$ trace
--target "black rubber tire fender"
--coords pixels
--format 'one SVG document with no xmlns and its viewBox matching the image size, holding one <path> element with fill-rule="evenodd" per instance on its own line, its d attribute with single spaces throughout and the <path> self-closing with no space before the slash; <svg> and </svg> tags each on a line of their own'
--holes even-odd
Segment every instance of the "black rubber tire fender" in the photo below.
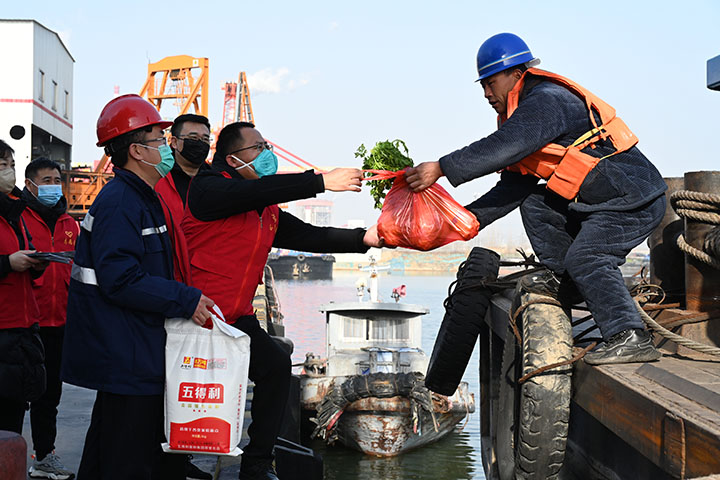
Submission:
<svg viewBox="0 0 720 480">
<path fill-rule="evenodd" d="M 500 256 L 494 251 L 475 246 L 458 270 L 455 289 L 446 302 L 446 311 L 433 348 L 424 384 L 431 390 L 444 395 L 452 395 L 458 387 L 473 351 L 492 293 L 491 289 L 478 285 L 483 281 L 492 281 L 497 278 Z"/>
<path fill-rule="evenodd" d="M 498 473 L 500 480 L 514 480 L 515 462 L 516 429 L 519 407 L 519 386 L 517 382 L 520 377 L 522 353 L 511 327 L 509 325 L 505 337 L 499 381 L 499 388 L 498 411 L 494 412 L 493 421 L 494 421 L 496 444 L 494 449 L 497 461 Z"/>
<path fill-rule="evenodd" d="M 508 332 L 504 349 L 499 404 L 502 409 L 495 413 L 498 417 L 497 444 L 498 466 L 501 480 L 530 479 L 557 479 L 563 463 L 568 435 L 572 366 L 557 367 L 532 377 L 520 385 L 516 382 L 519 377 L 546 365 L 570 359 L 572 355 L 572 340 L 571 323 L 566 313 L 561 307 L 547 304 L 536 304 L 528 307 L 521 316 L 522 349 L 518 349 L 512 330 Z M 543 298 L 533 294 L 522 294 L 522 303 Z"/>
</svg>

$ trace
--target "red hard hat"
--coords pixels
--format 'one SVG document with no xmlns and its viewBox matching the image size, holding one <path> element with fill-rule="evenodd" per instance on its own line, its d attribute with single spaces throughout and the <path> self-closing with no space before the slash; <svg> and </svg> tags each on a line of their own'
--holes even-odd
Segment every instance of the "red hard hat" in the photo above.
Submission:
<svg viewBox="0 0 720 480">
<path fill-rule="evenodd" d="M 126 94 L 113 99 L 104 107 L 98 119 L 96 129 L 98 141 L 96 146 L 102 146 L 121 135 L 148 126 L 158 125 L 164 129 L 171 126 L 172 122 L 162 120 L 158 110 L 148 101 L 136 94 Z"/>
</svg>

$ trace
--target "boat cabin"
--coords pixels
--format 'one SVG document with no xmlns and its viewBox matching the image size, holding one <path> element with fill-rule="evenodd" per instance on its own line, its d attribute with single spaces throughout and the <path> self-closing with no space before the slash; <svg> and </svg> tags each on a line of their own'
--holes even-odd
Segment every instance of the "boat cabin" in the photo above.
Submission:
<svg viewBox="0 0 720 480">
<path fill-rule="evenodd" d="M 357 302 L 332 303 L 321 306 L 320 310 L 326 313 L 327 363 L 326 376 L 347 376 L 381 372 L 388 373 L 406 373 L 416 371 L 424 373 L 427 367 L 427 358 L 421 348 L 422 334 L 422 316 L 428 313 L 428 309 L 421 306 L 397 303 Z"/>
</svg>

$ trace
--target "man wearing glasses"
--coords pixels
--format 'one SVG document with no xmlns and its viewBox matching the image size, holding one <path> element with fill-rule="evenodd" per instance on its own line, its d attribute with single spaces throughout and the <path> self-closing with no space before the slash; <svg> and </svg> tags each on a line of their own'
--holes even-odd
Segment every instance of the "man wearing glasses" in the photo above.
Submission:
<svg viewBox="0 0 720 480">
<path fill-rule="evenodd" d="M 219 134 L 211 170 L 199 172 L 190 185 L 184 219 L 182 225 L 188 244 L 193 285 L 205 291 L 215 300 L 229 322 L 251 336 L 249 377 L 255 383 L 251 413 L 253 421 L 247 430 L 251 441 L 244 450 L 239 479 L 278 480 L 273 467 L 273 448 L 279 432 L 289 392 L 291 369 L 290 355 L 261 328 L 253 312 L 252 302 L 257 286 L 260 282 L 271 246 L 320 253 L 365 252 L 372 246 L 382 246 L 375 227 L 368 229 L 346 229 L 312 226 L 279 209 L 277 204 L 312 197 L 325 191 L 360 191 L 361 171 L 353 168 L 340 168 L 318 175 L 312 170 L 302 173 L 277 175 L 277 159 L 270 146 L 251 122 L 238 122 L 226 126 Z"/>
<path fill-rule="evenodd" d="M 173 167 L 173 158 L 162 131 L 171 123 L 163 121 L 154 106 L 137 95 L 125 95 L 114 99 L 105 106 L 97 122 L 98 146 L 102 146 L 114 165 L 114 178 L 102 189 L 82 222 L 69 287 L 67 318 L 61 376 L 65 382 L 95 390 L 97 394 L 78 472 L 79 479 L 185 479 L 185 458 L 162 453 L 160 446 L 163 439 L 165 318 L 185 317 L 202 326 L 211 315 L 210 308 L 215 304 L 197 289 L 174 280 L 172 243 L 160 201 L 152 188 Z"/>
<path fill-rule="evenodd" d="M 180 227 L 186 202 L 187 192 L 190 182 L 200 169 L 210 168 L 206 162 L 210 147 L 210 124 L 207 117 L 194 114 L 185 114 L 177 117 L 171 127 L 170 145 L 172 149 L 175 163 L 169 174 L 160 179 L 156 185 L 155 190 L 161 198 L 168 228 L 173 228 L 174 234 L 172 238 L 174 248 L 175 274 L 176 280 L 186 284 L 190 284 L 189 270 L 189 261 L 185 239 Z M 212 479 L 212 475 L 201 470 L 189 460 L 193 457 L 189 454 L 186 466 L 186 477 L 195 479 L 208 480 Z"/>
<path fill-rule="evenodd" d="M 169 208 L 173 220 L 179 224 L 182 219 L 188 188 L 191 180 L 201 169 L 210 167 L 206 162 L 211 142 L 209 120 L 204 116 L 192 114 L 185 114 L 176 118 L 172 125 L 170 143 L 173 153 L 175 164 L 170 173 L 159 181 L 155 188 Z"/>
<path fill-rule="evenodd" d="M 172 125 L 170 143 L 175 163 L 169 174 L 161 178 L 155 186 L 155 190 L 161 198 L 168 227 L 173 232 L 171 236 L 174 248 L 175 276 L 176 280 L 190 285 L 189 261 L 185 239 L 180 226 L 184 212 L 189 184 L 193 177 L 202 169 L 210 169 L 206 162 L 210 147 L 210 124 L 207 117 L 194 114 L 185 114 L 176 118 Z M 193 478 L 212 478 L 208 475 Z"/>
<path fill-rule="evenodd" d="M 172 239 L 174 248 L 175 274 L 176 280 L 186 284 L 190 284 L 189 263 L 185 238 L 180 227 L 186 202 L 187 192 L 190 182 L 200 169 L 210 168 L 206 162 L 210 147 L 210 124 L 207 117 L 194 114 L 185 114 L 177 117 L 172 124 L 170 142 L 175 163 L 169 174 L 161 178 L 155 186 L 155 190 L 161 198 L 168 227 L 173 229 Z M 193 457 L 189 455 L 186 465 L 186 477 L 195 479 L 208 480 L 212 479 L 212 475 L 201 470 L 189 460 Z"/>
</svg>

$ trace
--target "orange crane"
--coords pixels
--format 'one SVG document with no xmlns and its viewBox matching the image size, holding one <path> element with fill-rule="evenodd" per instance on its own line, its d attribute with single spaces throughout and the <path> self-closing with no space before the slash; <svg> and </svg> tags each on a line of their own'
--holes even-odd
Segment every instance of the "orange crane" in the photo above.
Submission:
<svg viewBox="0 0 720 480">
<path fill-rule="evenodd" d="M 228 124 L 238 121 L 254 123 L 254 118 L 247 79 L 246 72 L 240 72 L 238 78 L 238 82 L 226 82 L 222 89 L 224 92 L 222 123 L 214 129 L 218 132 Z M 238 99 L 238 90 L 241 96 Z"/>
<path fill-rule="evenodd" d="M 239 121 L 254 123 L 254 118 L 247 79 L 246 72 L 240 72 L 238 78 L 238 82 L 226 82 L 221 89 L 224 93 L 222 118 L 220 123 L 212 131 L 214 141 L 211 147 L 210 158 L 214 157 L 216 142 L 220 131 L 227 125 L 234 122 Z M 238 90 L 240 94 L 238 99 Z"/>
<path fill-rule="evenodd" d="M 139 94 L 149 100 L 160 112 L 164 101 L 173 100 L 178 109 L 174 116 L 189 113 L 191 106 L 196 114 L 208 117 L 209 58 L 180 55 L 165 58 L 157 62 L 148 64 L 148 74 Z M 105 184 L 112 178 L 113 174 L 109 171 L 110 163 L 104 154 L 95 167 L 76 167 L 64 172 L 65 193 L 68 200 L 68 213 L 76 219 L 82 218 L 86 214 L 97 195 Z"/>
<path fill-rule="evenodd" d="M 157 62 L 148 64 L 148 74 L 139 94 L 149 100 L 160 111 L 170 100 L 177 108 L 172 117 L 188 113 L 193 107 L 194 113 L 208 117 L 209 67 L 209 58 L 180 55 L 165 58 Z M 76 219 L 81 219 L 86 214 L 100 190 L 113 176 L 107 156 L 103 155 L 94 168 L 86 167 L 76 167 L 64 172 L 65 193 L 68 200 L 68 213 Z M 238 82 L 226 82 L 222 88 L 224 92 L 223 114 L 221 124 L 213 130 L 215 139 L 224 126 L 235 121 L 255 122 L 246 72 L 239 72 Z M 319 168 L 270 141 L 274 147 L 278 156 L 302 170 L 308 167 L 321 172 Z M 211 157 L 215 152 L 215 143 L 211 149 Z M 119 93 L 116 86 L 115 95 Z"/>
<path fill-rule="evenodd" d="M 223 88 L 224 97 L 222 123 L 215 128 L 213 132 L 215 139 L 224 126 L 235 121 L 241 121 L 255 123 L 253 113 L 250 97 L 249 85 L 247 79 L 246 72 L 240 72 L 237 83 L 233 82 L 226 82 Z M 318 171 L 322 170 L 273 142 L 268 140 L 273 146 L 278 157 L 285 160 L 301 170 L 305 170 L 308 166 Z M 214 143 L 211 149 L 214 156 L 215 146 Z M 238 99 L 238 90 L 240 94 Z"/>
<path fill-rule="evenodd" d="M 240 72 L 238 82 L 240 90 L 239 109 L 239 115 L 237 116 L 237 120 L 247 122 L 254 123 L 254 119 L 250 96 L 249 86 L 247 81 L 246 72 Z"/>
</svg>

